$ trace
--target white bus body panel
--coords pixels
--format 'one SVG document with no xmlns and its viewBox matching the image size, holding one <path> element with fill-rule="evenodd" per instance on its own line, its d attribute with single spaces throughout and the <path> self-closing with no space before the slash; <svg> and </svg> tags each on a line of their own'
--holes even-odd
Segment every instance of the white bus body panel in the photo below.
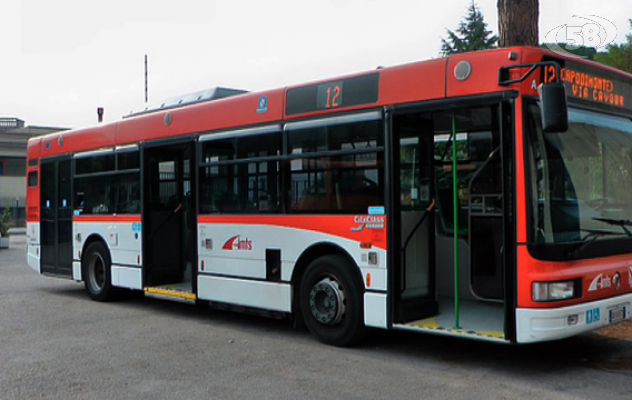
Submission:
<svg viewBox="0 0 632 400">
<path fill-rule="evenodd" d="M 41 251 L 40 242 L 40 226 L 39 222 L 27 222 L 27 262 L 28 266 L 38 273 L 41 273 L 40 256 Z"/>
<path fill-rule="evenodd" d="M 211 300 L 281 311 L 291 311 L 291 295 L 290 284 L 295 265 L 302 253 L 316 243 L 331 243 L 337 245 L 348 253 L 359 267 L 364 286 L 373 292 L 365 294 L 364 320 L 367 326 L 387 328 L 386 299 L 387 281 L 386 250 L 375 247 L 368 249 L 360 248 L 359 242 L 334 235 L 311 230 L 274 225 L 219 223 L 199 223 L 198 228 L 198 271 L 200 275 L 198 279 L 198 296 L 202 299 Z M 238 278 L 266 280 L 266 249 L 279 249 L 281 254 L 281 283 L 271 282 L 243 281 Z M 369 251 L 378 257 L 375 265 L 369 265 Z M 220 277 L 211 277 L 207 274 L 223 275 Z M 282 290 L 283 296 L 275 291 Z M 369 273 L 371 278 L 367 279 Z"/>
<path fill-rule="evenodd" d="M 142 289 L 142 269 L 135 267 L 125 267 L 113 265 L 111 269 L 111 282 L 113 286 L 132 289 Z"/>
<path fill-rule="evenodd" d="M 386 294 L 370 292 L 366 292 L 364 295 L 364 321 L 366 326 L 387 329 L 387 298 Z"/>
<path fill-rule="evenodd" d="M 142 254 L 141 250 L 142 236 L 141 224 L 137 222 L 101 221 L 73 221 L 73 279 L 82 280 L 80 262 L 84 245 L 89 237 L 96 234 L 106 243 L 110 253 L 112 265 L 111 273 L 113 286 L 136 289 L 142 289 Z"/>
<path fill-rule="evenodd" d="M 77 282 L 81 282 L 82 280 L 82 275 L 81 262 L 73 260 L 72 265 L 72 278 Z"/>
<path fill-rule="evenodd" d="M 620 305 L 626 304 L 626 319 L 632 318 L 632 294 L 627 294 L 610 298 L 564 307 L 548 309 L 530 309 L 520 308 L 516 309 L 517 337 L 517 343 L 526 343 L 546 341 L 565 338 L 596 329 L 609 325 L 609 308 Z M 598 318 L 588 318 L 588 312 L 592 315 L 594 310 L 598 310 Z M 569 316 L 571 320 L 577 320 L 574 324 L 569 324 Z"/>
<path fill-rule="evenodd" d="M 292 304 L 291 286 L 288 284 L 260 281 L 246 280 L 234 278 L 200 275 L 198 278 L 198 298 L 205 300 L 221 302 L 269 310 L 284 312 L 291 312 Z"/>
<path fill-rule="evenodd" d="M 198 252 L 199 257 L 198 272 L 261 279 L 266 279 L 266 249 L 279 249 L 281 253 L 281 280 L 287 282 L 291 280 L 294 266 L 300 255 L 312 245 L 319 243 L 332 243 L 339 246 L 351 256 L 359 267 L 366 289 L 387 291 L 386 250 L 378 248 L 362 249 L 357 241 L 311 230 L 270 225 L 211 224 L 207 224 L 198 224 Z M 377 253 L 377 265 L 369 265 L 369 252 Z M 234 236 L 238 236 L 230 249 L 223 248 Z M 367 284 L 367 276 L 371 273 L 370 288 Z M 207 249 L 207 239 L 211 245 Z M 204 260 L 204 269 L 200 264 Z M 245 244 L 238 246 L 240 241 Z"/>
</svg>

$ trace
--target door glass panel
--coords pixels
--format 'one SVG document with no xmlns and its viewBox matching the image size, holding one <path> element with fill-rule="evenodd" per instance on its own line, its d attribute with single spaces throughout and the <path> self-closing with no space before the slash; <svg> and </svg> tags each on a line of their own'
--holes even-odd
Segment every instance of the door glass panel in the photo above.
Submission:
<svg viewBox="0 0 632 400">
<path fill-rule="evenodd" d="M 431 185 L 432 171 L 432 130 L 431 121 L 427 116 L 413 115 L 399 117 L 395 123 L 396 134 L 399 138 L 399 167 L 401 239 L 402 253 L 402 268 L 400 276 L 401 284 L 400 289 L 402 301 L 411 301 L 415 299 L 428 298 L 432 295 L 431 268 L 431 245 L 434 232 L 434 222 L 432 216 L 425 211 L 432 201 Z M 413 311 L 413 315 L 421 315 L 421 309 Z"/>
<path fill-rule="evenodd" d="M 64 209 L 70 209 L 71 204 L 71 187 L 70 164 L 70 160 L 64 160 L 59 162 L 58 169 L 59 176 L 58 177 L 59 186 L 58 195 L 58 199 L 57 203 L 60 210 Z"/>
</svg>

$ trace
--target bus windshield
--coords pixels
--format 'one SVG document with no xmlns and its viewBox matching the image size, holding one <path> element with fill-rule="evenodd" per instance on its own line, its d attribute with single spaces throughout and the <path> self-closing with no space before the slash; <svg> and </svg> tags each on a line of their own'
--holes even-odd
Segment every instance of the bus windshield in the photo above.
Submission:
<svg viewBox="0 0 632 400">
<path fill-rule="evenodd" d="M 542 131 L 538 106 L 534 102 L 528 106 L 528 162 L 530 194 L 531 230 L 531 244 L 579 244 L 568 247 L 567 256 L 583 247 L 596 241 L 632 239 L 632 120 L 575 108 L 569 108 L 569 130 L 562 133 L 546 133 Z"/>
</svg>

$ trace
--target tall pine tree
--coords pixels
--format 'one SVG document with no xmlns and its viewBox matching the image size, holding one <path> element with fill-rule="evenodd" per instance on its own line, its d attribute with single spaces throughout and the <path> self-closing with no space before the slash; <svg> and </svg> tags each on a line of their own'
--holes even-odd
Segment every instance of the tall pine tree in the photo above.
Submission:
<svg viewBox="0 0 632 400">
<path fill-rule="evenodd" d="M 521 46 L 537 46 L 539 42 L 538 35 L 539 0 L 498 0 L 497 6 L 498 10 L 499 43 L 500 47 Z"/>
<path fill-rule="evenodd" d="M 487 25 L 480 10 L 474 1 L 472 1 L 464 18 L 460 23 L 455 32 L 447 29 L 448 39 L 442 39 L 442 46 L 441 51 L 443 55 L 493 48 L 495 47 L 498 40 L 497 35 L 492 35 L 492 31 L 487 29 Z"/>
</svg>

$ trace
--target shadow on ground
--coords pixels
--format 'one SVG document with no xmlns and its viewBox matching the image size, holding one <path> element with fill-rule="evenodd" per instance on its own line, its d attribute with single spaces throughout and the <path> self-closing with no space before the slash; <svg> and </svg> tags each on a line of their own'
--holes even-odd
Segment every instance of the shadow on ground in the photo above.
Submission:
<svg viewBox="0 0 632 400">
<path fill-rule="evenodd" d="M 632 376 L 632 341 L 612 339 L 592 334 L 587 334 L 559 341 L 525 345 L 506 345 L 465 339 L 399 331 L 372 330 L 366 339 L 355 348 L 342 350 L 356 352 L 368 351 L 386 357 L 392 356 L 408 358 L 413 361 L 422 358 L 429 361 L 457 363 L 466 368 L 502 369 L 504 372 L 518 375 L 529 374 L 533 376 L 555 374 L 577 368 L 593 368 Z M 178 322 L 187 321 L 213 325 L 218 325 L 239 331 L 257 332 L 263 330 L 294 340 L 314 340 L 305 329 L 295 329 L 289 319 L 280 320 L 236 312 L 213 309 L 206 305 L 192 305 L 149 298 L 145 298 L 141 292 L 127 292 L 122 298 L 111 303 L 112 307 L 127 307 L 149 313 L 157 313 L 178 318 Z M 65 285 L 45 288 L 50 294 L 89 302 L 81 284 L 72 286 Z"/>
</svg>

